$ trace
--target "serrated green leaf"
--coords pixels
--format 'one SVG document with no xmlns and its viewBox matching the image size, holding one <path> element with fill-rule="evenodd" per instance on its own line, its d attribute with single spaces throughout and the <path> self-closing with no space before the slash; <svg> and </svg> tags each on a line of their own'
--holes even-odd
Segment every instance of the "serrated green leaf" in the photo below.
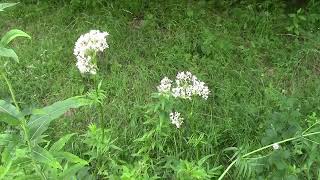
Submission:
<svg viewBox="0 0 320 180">
<path fill-rule="evenodd" d="M 32 149 L 31 155 L 35 160 L 39 162 L 47 165 L 51 167 L 57 169 L 61 169 L 62 171 L 62 168 L 60 164 L 49 151 L 46 150 L 39 146 L 36 146 L 36 147 Z"/>
<path fill-rule="evenodd" d="M 73 134 L 68 134 L 59 139 L 59 140 L 52 145 L 49 151 L 52 152 L 57 152 L 61 150 L 73 135 L 75 135 L 75 133 L 71 133 Z"/>
<path fill-rule="evenodd" d="M 11 58 L 17 62 L 19 62 L 19 59 L 17 55 L 13 49 L 3 48 L 5 47 L 0 47 L 0 57 L 3 56 L 1 57 L 6 57 Z"/>
<path fill-rule="evenodd" d="M 40 110 L 41 114 L 34 114 L 30 117 L 30 121 L 28 122 L 27 126 L 29 129 L 30 135 L 30 139 L 34 139 L 39 136 L 45 131 L 46 131 L 48 127 L 51 122 L 52 121 L 58 118 L 70 109 L 73 108 L 77 108 L 83 106 L 92 104 L 92 100 L 83 97 L 81 96 L 77 96 L 79 97 L 74 97 L 61 101 L 59 101 L 49 106 L 45 107 Z"/>
<path fill-rule="evenodd" d="M 4 11 L 5 8 L 11 7 L 19 3 L 0 3 L 0 11 Z"/>
<path fill-rule="evenodd" d="M 25 37 L 31 39 L 31 37 L 26 33 L 20 30 L 16 29 L 11 29 L 13 30 L 8 31 L 2 38 L 0 42 L 0 44 L 4 47 L 8 45 L 12 40 L 18 37 Z"/>
</svg>

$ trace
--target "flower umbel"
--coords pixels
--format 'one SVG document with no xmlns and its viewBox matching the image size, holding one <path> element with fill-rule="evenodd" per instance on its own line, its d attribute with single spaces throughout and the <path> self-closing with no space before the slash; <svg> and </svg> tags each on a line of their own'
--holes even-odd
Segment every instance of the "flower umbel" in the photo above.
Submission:
<svg viewBox="0 0 320 180">
<path fill-rule="evenodd" d="M 80 37 L 75 44 L 74 53 L 77 59 L 77 63 L 76 64 L 80 72 L 83 73 L 96 74 L 97 68 L 96 61 L 95 59 L 98 52 L 103 52 L 106 48 L 110 48 L 109 47 L 107 43 L 106 38 L 109 34 L 106 32 L 101 32 L 98 30 L 91 30 L 90 32 L 82 35 Z"/>
<path fill-rule="evenodd" d="M 184 118 L 180 117 L 181 114 L 178 112 L 174 112 L 170 113 L 170 119 L 172 124 L 176 125 L 177 128 L 180 128 L 183 122 Z"/>
<path fill-rule="evenodd" d="M 174 98 L 188 99 L 190 100 L 195 96 L 199 96 L 206 100 L 209 96 L 210 92 L 209 88 L 205 85 L 205 83 L 201 81 L 195 76 L 190 72 L 188 71 L 184 72 L 183 70 L 183 72 L 179 72 L 176 77 L 175 81 L 170 80 L 168 77 L 164 77 L 161 81 L 159 86 L 157 86 L 158 94 L 161 97 L 171 97 L 166 99 L 167 101 L 169 98 L 170 102 L 173 104 L 168 105 L 171 110 L 174 104 L 175 103 L 171 102 Z M 175 125 L 179 129 L 183 123 L 184 118 L 180 117 L 181 114 L 178 112 L 171 112 L 169 115 L 171 123 Z M 166 106 L 164 104 L 162 101 L 162 106 Z"/>
<path fill-rule="evenodd" d="M 195 76 L 191 73 L 187 71 L 188 72 L 179 72 L 176 77 L 175 84 L 175 86 L 172 85 L 172 81 L 166 77 L 161 80 L 161 84 L 157 87 L 159 93 L 171 93 L 172 96 L 176 98 L 188 99 L 191 100 L 193 95 L 194 96 L 196 95 L 201 97 L 206 100 L 207 99 L 210 92 L 209 88 L 205 85 L 205 83 L 201 81 Z"/>
</svg>

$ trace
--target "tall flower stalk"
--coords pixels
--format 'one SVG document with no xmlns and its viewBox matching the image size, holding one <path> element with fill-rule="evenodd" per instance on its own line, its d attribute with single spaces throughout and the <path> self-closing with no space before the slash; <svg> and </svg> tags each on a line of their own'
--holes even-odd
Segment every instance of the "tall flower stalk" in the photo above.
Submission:
<svg viewBox="0 0 320 180">
<path fill-rule="evenodd" d="M 98 67 L 99 55 L 104 52 L 105 49 L 109 48 L 107 41 L 108 32 L 101 32 L 98 30 L 92 30 L 87 33 L 80 36 L 80 38 L 76 41 L 74 50 L 74 54 L 76 57 L 77 61 L 76 65 L 82 75 L 87 76 L 93 76 L 93 88 L 95 89 L 94 94 L 89 94 L 96 100 L 97 106 L 99 110 L 99 123 L 102 133 L 101 141 L 103 144 L 105 137 L 105 128 L 103 108 L 104 91 L 101 88 L 102 81 L 99 81 L 98 71 Z M 98 149 L 98 161 L 99 159 L 98 165 L 102 167 L 102 158 L 100 157 L 102 153 Z"/>
<path fill-rule="evenodd" d="M 165 77 L 160 81 L 160 85 L 157 86 L 158 94 L 163 97 L 167 97 L 173 101 L 175 100 L 173 99 L 186 99 L 192 101 L 192 108 L 193 108 L 193 103 L 195 102 L 191 100 L 194 98 L 192 97 L 198 96 L 204 99 L 205 100 L 207 100 L 210 93 L 210 91 L 208 87 L 205 83 L 201 81 L 194 75 L 191 72 L 187 71 L 182 71 L 177 74 L 176 77 L 175 81 L 173 81 L 167 77 Z M 176 128 L 180 128 L 183 124 L 184 118 L 182 117 L 180 112 L 170 112 L 169 117 L 170 120 L 172 124 L 176 126 Z"/>
<path fill-rule="evenodd" d="M 103 118 L 104 118 L 102 106 L 103 103 L 101 99 L 101 83 L 102 82 L 98 83 L 98 76 L 97 72 L 98 70 L 98 66 L 99 54 L 101 53 L 110 46 L 107 43 L 107 36 L 110 34 L 107 32 L 101 32 L 98 30 L 92 30 L 87 33 L 80 36 L 80 38 L 76 41 L 74 50 L 74 54 L 76 57 L 77 61 L 76 65 L 79 70 L 81 74 L 91 76 L 89 75 L 93 76 L 95 93 L 98 105 L 98 107 L 100 110 L 100 119 L 99 123 L 103 131 L 103 138 L 104 136 L 104 125 Z"/>
</svg>

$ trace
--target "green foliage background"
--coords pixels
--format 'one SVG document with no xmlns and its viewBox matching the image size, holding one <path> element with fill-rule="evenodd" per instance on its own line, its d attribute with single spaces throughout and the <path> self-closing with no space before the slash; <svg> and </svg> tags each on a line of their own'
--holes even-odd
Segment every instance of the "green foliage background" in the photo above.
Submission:
<svg viewBox="0 0 320 180">
<path fill-rule="evenodd" d="M 108 136 L 105 144 L 114 146 L 105 153 L 105 166 L 100 173 L 101 177 L 128 179 L 137 179 L 142 175 L 147 179 L 152 177 L 185 179 L 189 177 L 204 179 L 211 177 L 203 174 L 220 174 L 212 169 L 221 165 L 226 168 L 232 153 L 223 149 L 230 147 L 239 147 L 239 153 L 250 151 L 278 140 L 291 137 L 309 126 L 307 120 L 312 113 L 320 114 L 320 88 L 320 3 L 315 0 L 300 4 L 296 1 L 180 1 L 95 1 L 91 0 L 79 1 L 75 0 L 47 1 L 23 0 L 19 5 L 6 12 L 0 14 L 0 34 L 17 27 L 32 36 L 32 41 L 21 40 L 13 45 L 20 60 L 20 64 L 13 64 L 8 67 L 8 75 L 12 81 L 20 105 L 25 108 L 45 106 L 72 96 L 86 93 L 87 89 L 75 65 L 75 58 L 73 54 L 74 43 L 80 35 L 92 29 L 107 30 L 110 34 L 108 41 L 110 46 L 101 65 L 102 88 L 106 91 L 106 98 L 103 104 Z M 194 103 L 193 115 L 186 119 L 187 125 L 164 144 L 165 151 L 155 151 L 143 157 L 133 156 L 142 147 L 134 141 L 143 136 L 150 128 L 143 123 L 147 120 L 143 106 L 153 101 L 150 97 L 163 76 L 174 77 L 178 71 L 188 70 L 207 83 L 212 92 L 207 101 Z M 247 161 L 240 163 L 226 176 L 230 179 L 245 179 L 250 177 L 254 179 L 269 179 L 286 178 L 306 179 L 319 178 L 319 146 L 306 141 L 284 145 L 277 152 L 258 162 L 266 165 L 266 169 Z M 84 108 L 80 110 L 72 110 L 51 125 L 49 129 L 50 139 L 54 142 L 66 134 L 77 133 L 67 149 L 82 158 L 89 159 L 87 151 L 97 146 L 91 141 L 83 142 L 81 134 L 91 135 L 98 131 L 87 127 L 100 116 L 94 108 Z M 0 81 L 0 98 L 10 101 L 10 97 L 3 81 Z M 172 144 L 180 137 L 181 146 L 178 152 Z M 208 156 L 205 163 L 197 163 L 203 158 Z M 8 127 L 4 125 L 0 127 L 3 131 Z M 263 153 L 269 154 L 272 150 Z M 291 26 L 295 29 L 289 31 Z"/>
</svg>

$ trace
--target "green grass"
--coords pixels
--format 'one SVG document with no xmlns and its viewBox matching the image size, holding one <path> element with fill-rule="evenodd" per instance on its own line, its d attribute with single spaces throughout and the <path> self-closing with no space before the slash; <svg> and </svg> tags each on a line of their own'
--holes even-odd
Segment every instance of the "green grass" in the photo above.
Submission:
<svg viewBox="0 0 320 180">
<path fill-rule="evenodd" d="M 174 77 L 178 71 L 190 71 L 200 79 L 207 83 L 212 92 L 207 101 L 195 103 L 196 109 L 191 119 L 186 119 L 188 126 L 184 132 L 183 149 L 179 155 L 171 151 L 167 155 L 175 158 L 196 161 L 207 155 L 213 154 L 209 161 L 214 166 L 222 165 L 226 167 L 229 163 L 222 150 L 228 147 L 248 146 L 250 150 L 261 147 L 261 140 L 264 136 L 265 128 L 270 120 L 270 113 L 278 111 L 280 103 L 268 95 L 269 91 L 283 92 L 283 96 L 297 99 L 297 107 L 301 114 L 301 127 L 305 126 L 303 119 L 313 112 L 320 113 L 319 103 L 320 99 L 320 38 L 319 23 L 304 23 L 301 36 L 289 35 L 285 28 L 292 22 L 280 8 L 239 6 L 222 9 L 208 2 L 191 2 L 150 3 L 145 7 L 131 7 L 126 4 L 111 2 L 105 6 L 91 11 L 74 11 L 68 6 L 44 3 L 34 4 L 21 4 L 0 15 L 1 34 L 14 27 L 23 30 L 32 36 L 32 40 L 16 40 L 14 46 L 20 58 L 20 64 L 10 63 L 9 74 L 19 102 L 22 107 L 41 107 L 69 97 L 86 93 L 86 88 L 76 67 L 73 52 L 74 44 L 78 37 L 92 29 L 97 29 L 110 32 L 109 41 L 110 48 L 105 52 L 104 62 L 100 67 L 100 72 L 103 79 L 103 88 L 106 92 L 106 100 L 103 105 L 106 116 L 105 121 L 112 137 L 117 139 L 115 144 L 125 150 L 119 153 L 122 160 L 131 165 L 138 159 L 130 155 L 137 151 L 133 141 L 142 135 L 146 129 L 143 106 L 152 101 L 151 94 L 156 91 L 156 86 L 164 76 Z M 82 134 L 86 132 L 89 124 L 95 122 L 98 117 L 97 109 L 91 108 L 76 110 L 69 116 L 65 116 L 51 126 L 50 135 L 56 140 L 64 134 L 76 132 Z M 203 143 L 193 145 L 186 143 L 190 137 L 199 138 L 203 134 Z M 74 141 L 72 147 L 75 154 L 82 154 L 81 143 Z M 10 97 L 6 88 L 0 88 L 0 94 L 5 100 Z M 157 168 L 159 175 L 169 176 Z M 1 87 L 5 87 L 2 80 Z"/>
</svg>

